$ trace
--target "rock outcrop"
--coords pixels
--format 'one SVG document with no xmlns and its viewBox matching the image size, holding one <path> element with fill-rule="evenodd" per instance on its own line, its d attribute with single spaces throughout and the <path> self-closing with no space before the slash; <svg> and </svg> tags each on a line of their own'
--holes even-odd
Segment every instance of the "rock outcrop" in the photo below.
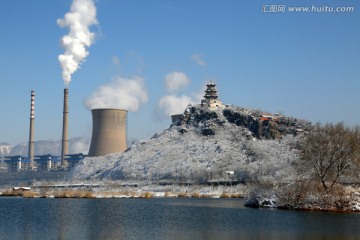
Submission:
<svg viewBox="0 0 360 240">
<path fill-rule="evenodd" d="M 212 126 L 217 125 L 222 125 L 227 122 L 239 126 L 247 128 L 250 135 L 258 139 L 277 139 L 289 134 L 295 135 L 305 133 L 311 130 L 312 126 L 309 121 L 302 120 L 291 117 L 286 117 L 279 114 L 272 114 L 264 112 L 237 107 L 229 106 L 215 110 L 211 110 L 198 106 L 190 107 L 186 109 L 181 119 L 176 125 L 181 126 L 183 130 L 188 125 L 199 127 L 201 132 L 205 135 L 214 135 L 215 133 Z"/>
<path fill-rule="evenodd" d="M 267 123 L 259 119 L 260 113 L 235 107 L 225 107 L 210 109 L 199 106 L 189 106 L 179 121 L 174 123 L 167 129 L 154 135 L 151 139 L 137 143 L 123 153 L 115 154 L 102 157 L 88 158 L 78 164 L 73 173 L 74 179 L 87 179 L 136 180 L 158 182 L 164 181 L 179 182 L 197 182 L 226 181 L 230 179 L 236 181 L 249 181 L 262 178 L 268 178 L 275 181 L 279 180 L 284 181 L 292 175 L 291 163 L 297 159 L 297 150 L 290 144 L 298 139 L 292 135 L 280 134 L 279 124 Z M 235 172 L 232 176 L 226 175 L 228 171 Z"/>
</svg>

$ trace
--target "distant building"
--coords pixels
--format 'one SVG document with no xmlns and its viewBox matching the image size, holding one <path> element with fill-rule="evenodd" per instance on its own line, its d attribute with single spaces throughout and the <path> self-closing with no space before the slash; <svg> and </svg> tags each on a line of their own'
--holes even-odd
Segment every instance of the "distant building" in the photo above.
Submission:
<svg viewBox="0 0 360 240">
<path fill-rule="evenodd" d="M 78 154 L 67 154 L 65 159 L 67 162 L 68 169 L 69 168 L 71 168 L 75 166 L 80 160 L 84 159 L 87 155 L 85 155 L 81 153 L 76 153 Z"/>
<path fill-rule="evenodd" d="M 4 161 L 7 165 L 8 171 L 16 172 L 24 170 L 29 170 L 31 161 L 28 157 L 23 156 L 19 155 L 15 155 L 17 156 L 11 156 L 5 157 L 5 159 Z"/>
<path fill-rule="evenodd" d="M 205 91 L 204 99 L 201 102 L 201 106 L 207 108 L 212 109 L 223 108 L 224 106 L 222 102 L 218 97 L 216 88 L 216 84 L 215 84 L 211 82 L 205 86 L 207 86 L 207 88 Z"/>
<path fill-rule="evenodd" d="M 171 117 L 172 123 L 176 123 L 181 121 L 181 116 L 182 118 L 183 114 L 173 114 L 175 115 L 171 115 Z"/>
<path fill-rule="evenodd" d="M 45 170 L 49 171 L 53 170 L 57 170 L 61 168 L 61 157 L 59 156 L 55 156 L 50 154 L 46 154 L 46 155 L 35 156 L 34 161 L 36 162 L 36 166 L 38 170 Z"/>
</svg>

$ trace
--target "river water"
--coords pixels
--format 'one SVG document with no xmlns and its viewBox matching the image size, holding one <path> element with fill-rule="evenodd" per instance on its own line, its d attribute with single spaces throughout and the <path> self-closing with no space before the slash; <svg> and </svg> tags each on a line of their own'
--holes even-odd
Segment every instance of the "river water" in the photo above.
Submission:
<svg viewBox="0 0 360 240">
<path fill-rule="evenodd" d="M 270 209 L 252 209 L 244 207 L 244 201 L 240 199 L 202 199 L 186 198 L 164 199 L 34 199 L 12 198 L 0 198 L 0 239 L 139 239 L 287 239 L 360 239 L 360 214 L 350 213 L 335 213 L 291 211 Z"/>
</svg>

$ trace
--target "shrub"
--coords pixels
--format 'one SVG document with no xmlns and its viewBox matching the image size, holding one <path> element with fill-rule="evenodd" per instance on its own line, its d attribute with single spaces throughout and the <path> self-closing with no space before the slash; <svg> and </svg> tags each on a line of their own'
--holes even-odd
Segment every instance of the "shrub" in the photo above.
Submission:
<svg viewBox="0 0 360 240">
<path fill-rule="evenodd" d="M 231 194 L 223 192 L 220 196 L 220 198 L 230 198 L 231 196 Z"/>
<path fill-rule="evenodd" d="M 148 192 L 141 194 L 142 195 L 139 197 L 144 198 L 148 199 L 153 197 L 153 196 L 151 192 Z"/>
<path fill-rule="evenodd" d="M 187 197 L 187 193 L 183 192 L 179 192 L 181 193 L 178 193 L 178 197 Z"/>
<path fill-rule="evenodd" d="M 232 193 L 230 197 L 233 198 L 242 198 L 243 196 L 239 193 L 234 193 L 233 195 Z"/>
<path fill-rule="evenodd" d="M 194 198 L 198 198 L 202 197 L 200 193 L 195 192 L 191 194 L 191 197 Z"/>
<path fill-rule="evenodd" d="M 26 191 L 22 193 L 22 196 L 25 198 L 29 198 L 40 197 L 40 195 L 36 192 L 30 191 Z"/>
</svg>

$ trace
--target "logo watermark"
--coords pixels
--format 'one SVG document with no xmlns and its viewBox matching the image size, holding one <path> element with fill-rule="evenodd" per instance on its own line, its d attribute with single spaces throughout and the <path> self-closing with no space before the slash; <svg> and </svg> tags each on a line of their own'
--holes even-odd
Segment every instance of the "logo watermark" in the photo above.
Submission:
<svg viewBox="0 0 360 240">
<path fill-rule="evenodd" d="M 271 5 L 262 5 L 261 10 L 261 12 L 266 13 L 283 13 L 287 12 L 294 13 L 351 13 L 355 10 L 353 6 L 330 6 L 326 5 L 318 6 L 313 5 L 309 6 L 296 6 L 278 5 L 274 4 L 274 5 L 269 4 Z"/>
</svg>

